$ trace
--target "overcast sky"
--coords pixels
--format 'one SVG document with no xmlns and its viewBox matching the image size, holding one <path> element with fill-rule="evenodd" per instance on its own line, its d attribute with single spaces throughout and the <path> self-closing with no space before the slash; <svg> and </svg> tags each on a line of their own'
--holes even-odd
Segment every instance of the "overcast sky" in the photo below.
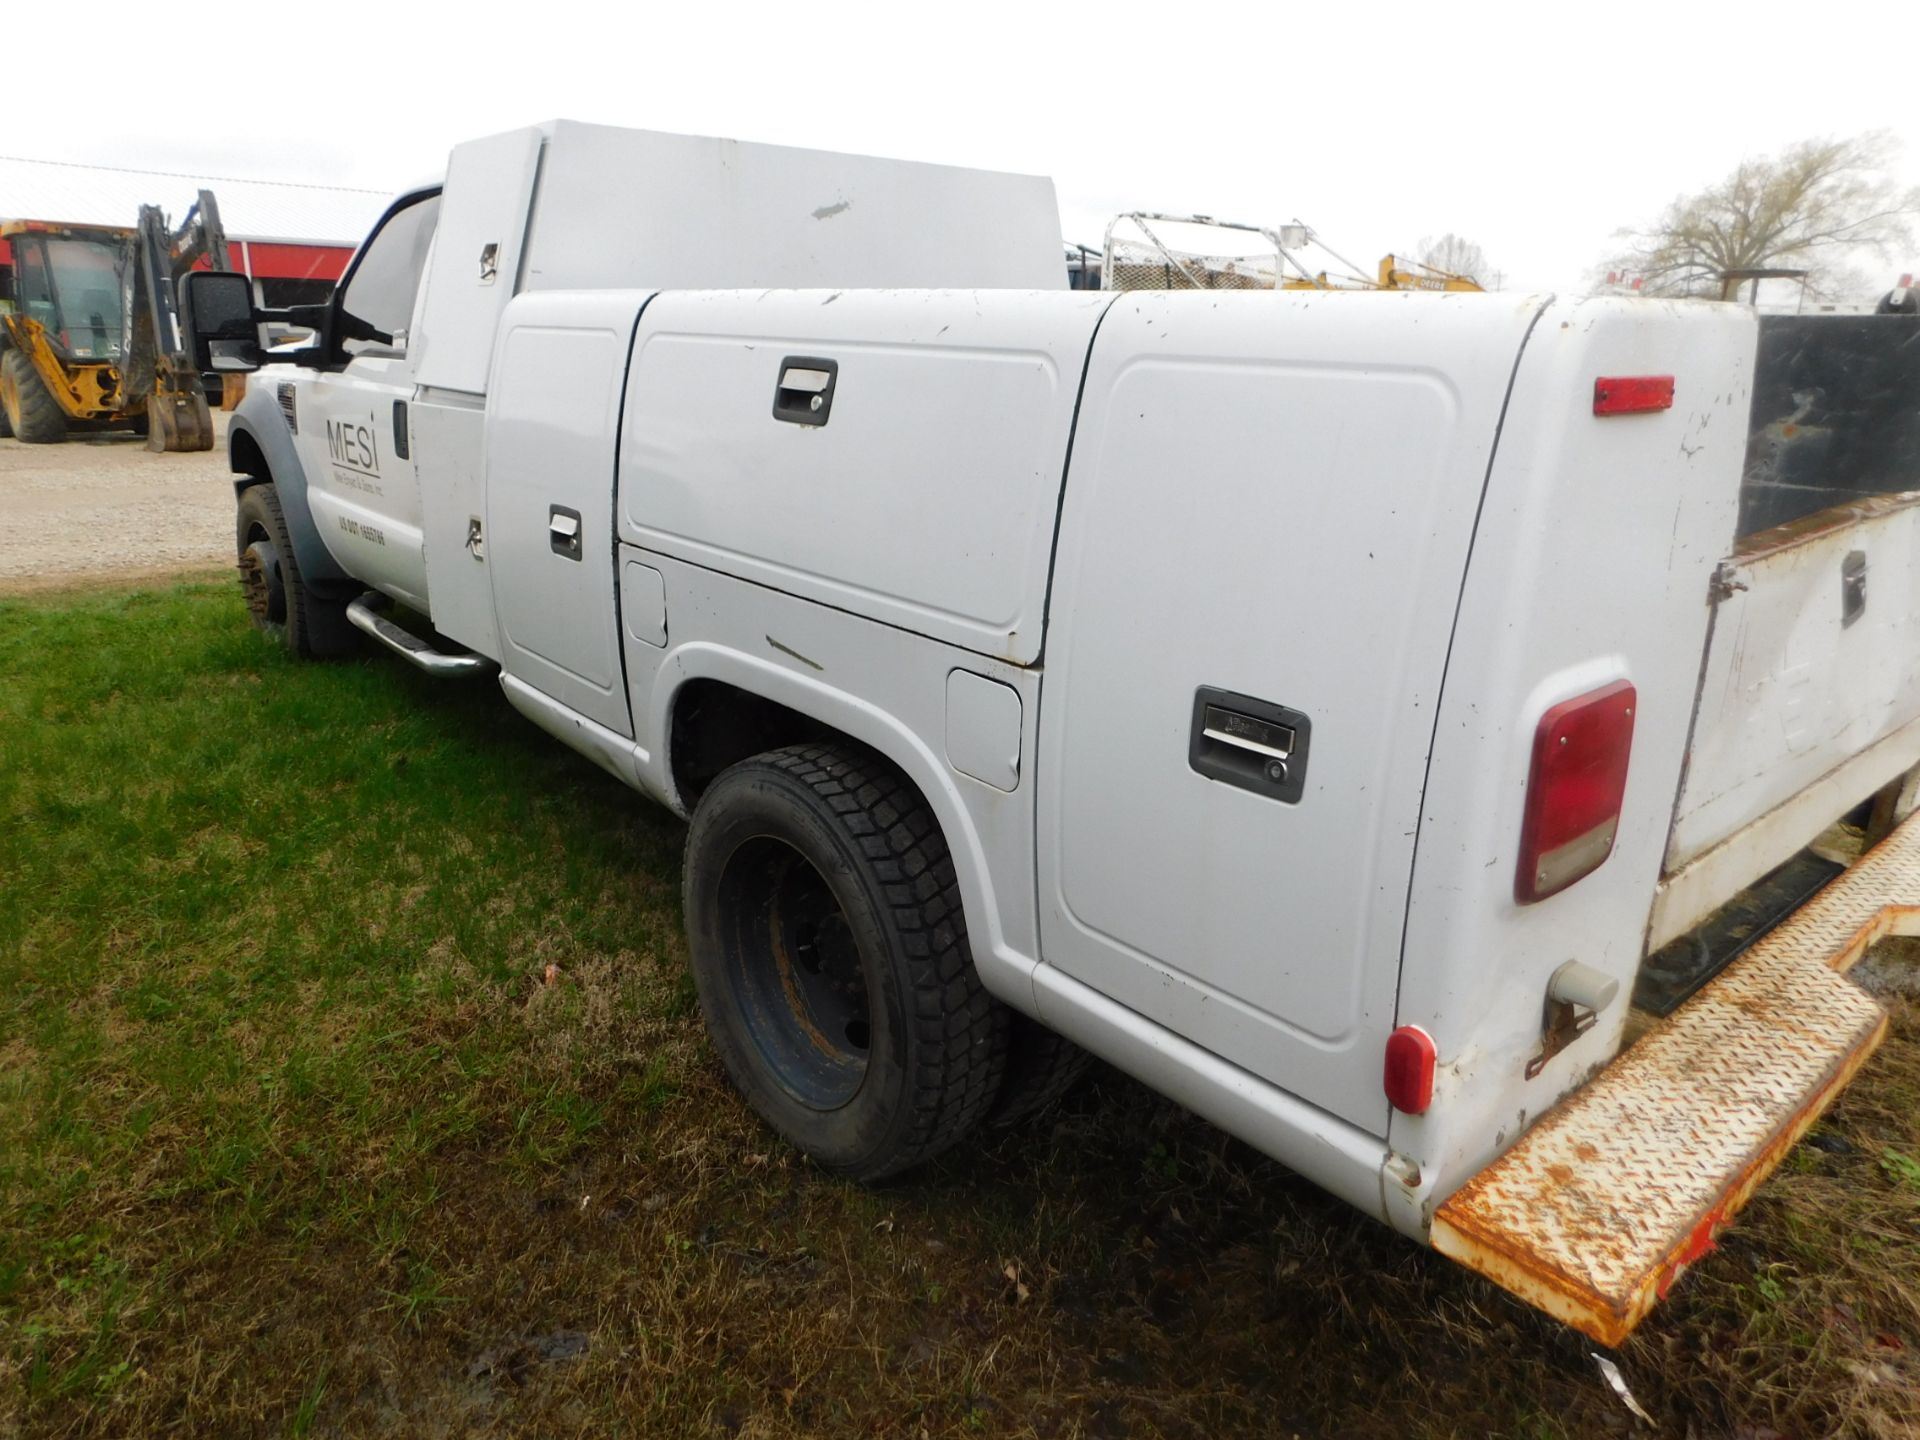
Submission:
<svg viewBox="0 0 1920 1440">
<path fill-rule="evenodd" d="M 1067 238 L 1095 244 L 1115 210 L 1199 211 L 1271 225 L 1300 217 L 1357 263 L 1450 229 L 1479 242 L 1510 288 L 1579 288 L 1618 226 L 1652 218 L 1673 195 L 1719 178 L 1741 159 L 1810 136 L 1889 128 L 1904 142 L 1903 179 L 1920 183 L 1920 82 L 1894 7 L 1843 0 L 1773 12 L 1763 5 L 1313 5 L 1171 0 L 1136 6 L 788 0 L 785 4 L 369 4 L 234 6 L 180 23 L 84 25 L 71 5 L 12 6 L 3 153 L 30 157 L 394 189 L 439 170 L 454 142 L 552 116 L 1048 174 L 1057 183 Z M 1910 254 L 1872 265 L 1878 287 L 1920 263 Z M 167 38 L 174 53 L 142 51 L 141 37 Z"/>
</svg>

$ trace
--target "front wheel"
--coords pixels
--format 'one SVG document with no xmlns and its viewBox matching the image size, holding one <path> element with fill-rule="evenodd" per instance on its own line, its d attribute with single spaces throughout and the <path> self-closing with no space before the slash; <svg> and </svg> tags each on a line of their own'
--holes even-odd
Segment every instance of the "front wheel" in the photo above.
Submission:
<svg viewBox="0 0 1920 1440">
<path fill-rule="evenodd" d="M 961 1139 L 987 1112 L 1001 1088 L 1009 1013 L 983 990 L 973 966 L 951 857 L 931 812 L 906 778 L 881 758 L 849 746 L 809 743 L 771 752 L 733 766 L 712 783 L 696 808 L 687 843 L 685 902 L 693 976 L 707 1027 L 729 1076 L 754 1110 L 778 1132 L 829 1169 L 860 1181 L 875 1181 L 924 1161 Z"/>
<path fill-rule="evenodd" d="M 353 653 L 356 633 L 346 617 L 344 602 L 316 594 L 301 574 L 276 489 L 271 482 L 254 483 L 238 495 L 236 535 L 240 581 L 249 616 L 255 628 L 281 642 L 293 655 L 305 659 L 333 658 Z"/>
</svg>

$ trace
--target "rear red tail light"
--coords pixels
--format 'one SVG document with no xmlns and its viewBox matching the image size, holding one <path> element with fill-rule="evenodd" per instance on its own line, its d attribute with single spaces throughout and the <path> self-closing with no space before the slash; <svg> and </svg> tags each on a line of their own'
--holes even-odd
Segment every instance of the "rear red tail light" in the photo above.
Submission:
<svg viewBox="0 0 1920 1440">
<path fill-rule="evenodd" d="M 1629 764 L 1637 696 L 1631 683 L 1621 680 L 1549 708 L 1536 729 L 1523 821 L 1515 893 L 1519 904 L 1533 903 L 1556 893 L 1599 867 L 1611 853 L 1616 835 Z"/>
<path fill-rule="evenodd" d="M 1675 380 L 1671 375 L 1658 376 L 1605 377 L 1595 380 L 1593 413 L 1598 416 L 1651 412 L 1670 409 L 1674 402 Z"/>
<path fill-rule="evenodd" d="M 1419 1115 L 1425 1112 L 1431 1103 L 1437 1054 L 1435 1041 L 1419 1026 L 1407 1025 L 1398 1028 L 1389 1036 L 1385 1051 L 1384 1088 L 1391 1105 L 1404 1113 Z"/>
</svg>

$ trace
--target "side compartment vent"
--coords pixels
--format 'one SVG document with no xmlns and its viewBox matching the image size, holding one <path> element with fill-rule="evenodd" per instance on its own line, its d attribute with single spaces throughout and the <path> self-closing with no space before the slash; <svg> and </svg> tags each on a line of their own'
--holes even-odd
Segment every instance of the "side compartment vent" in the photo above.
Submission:
<svg viewBox="0 0 1920 1440">
<path fill-rule="evenodd" d="M 296 391 L 294 385 L 283 382 L 277 386 L 278 403 L 287 423 L 290 432 L 298 434 Z"/>
</svg>

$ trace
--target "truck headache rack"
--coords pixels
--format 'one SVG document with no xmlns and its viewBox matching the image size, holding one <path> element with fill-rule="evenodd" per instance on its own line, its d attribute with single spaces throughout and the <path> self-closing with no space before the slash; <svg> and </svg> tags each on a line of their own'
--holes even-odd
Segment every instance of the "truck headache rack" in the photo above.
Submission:
<svg viewBox="0 0 1920 1440">
<path fill-rule="evenodd" d="M 1861 1066 L 1885 1034 L 1887 1012 L 1843 973 L 1872 945 L 1889 935 L 1920 933 L 1920 816 L 1906 822 L 1581 1089 L 1552 1109 L 1507 1152 L 1468 1181 L 1439 1208 L 1432 1229 L 1433 1247 L 1605 1345 L 1619 1343 L 1696 1260 Z"/>
</svg>

